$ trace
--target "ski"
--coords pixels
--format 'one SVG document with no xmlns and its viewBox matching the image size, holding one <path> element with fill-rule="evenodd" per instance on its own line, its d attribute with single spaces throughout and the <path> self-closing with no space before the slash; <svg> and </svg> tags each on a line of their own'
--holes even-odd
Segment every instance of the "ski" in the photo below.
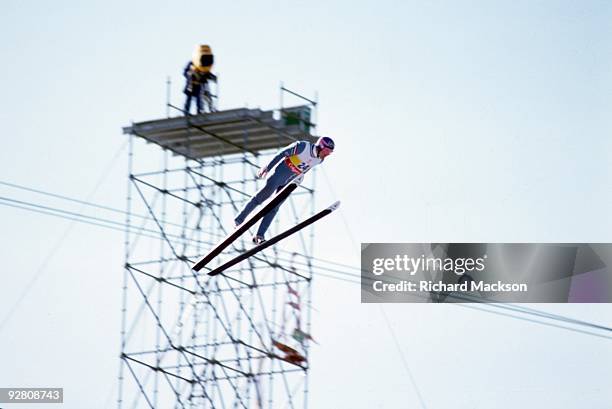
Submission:
<svg viewBox="0 0 612 409">
<path fill-rule="evenodd" d="M 339 200 L 332 205 L 289 229 L 241 254 L 209 272 L 208 275 L 213 276 L 218 275 L 229 268 L 254 255 L 308 226 L 331 213 L 339 207 L 340 203 Z"/>
<path fill-rule="evenodd" d="M 267 214 L 267 213 L 284 200 L 299 186 L 295 183 L 289 183 L 260 209 L 255 214 L 247 219 L 224 239 L 215 246 L 212 250 L 196 263 L 191 268 L 197 272 L 201 270 L 208 263 L 222 252 L 226 248 L 234 242 L 235 240 Z"/>
</svg>

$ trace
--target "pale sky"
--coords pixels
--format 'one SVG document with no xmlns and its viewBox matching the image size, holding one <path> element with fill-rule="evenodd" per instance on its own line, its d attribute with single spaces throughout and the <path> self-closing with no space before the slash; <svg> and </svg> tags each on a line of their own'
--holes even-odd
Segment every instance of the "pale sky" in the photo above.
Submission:
<svg viewBox="0 0 612 409">
<path fill-rule="evenodd" d="M 342 199 L 342 211 L 317 228 L 317 257 L 358 267 L 360 242 L 612 242 L 610 143 L 612 98 L 612 3 L 605 1 L 370 1 L 303 2 L 7 1 L 0 12 L 3 147 L 0 151 L 0 180 L 124 209 L 127 163 L 122 125 L 165 116 L 166 76 L 173 78 L 172 101 L 181 105 L 181 71 L 197 42 L 212 45 L 221 87 L 221 108 L 278 106 L 278 83 L 320 100 L 319 133 L 334 137 L 338 148 L 319 174 L 318 207 Z M 612 341 L 453 305 L 361 305 L 359 285 L 322 277 L 315 280 L 313 330 L 320 344 L 311 348 L 310 408 L 412 408 L 421 405 L 406 369 L 412 373 L 426 408 L 611 407 Z M 65 408 L 115 408 L 119 343 L 123 237 L 122 233 L 0 205 L 2 268 L 0 299 L 0 326 L 0 387 L 39 386 L 65 387 Z M 611 305 L 533 305 L 542 310 L 612 326 Z M 0 196 L 62 207 L 65 203 L 0 185 Z"/>
</svg>

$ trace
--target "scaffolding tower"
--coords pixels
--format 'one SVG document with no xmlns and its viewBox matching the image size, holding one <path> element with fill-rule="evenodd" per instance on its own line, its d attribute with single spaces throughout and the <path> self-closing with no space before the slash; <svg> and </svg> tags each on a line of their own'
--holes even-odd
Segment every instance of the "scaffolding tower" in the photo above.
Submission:
<svg viewBox="0 0 612 409">
<path fill-rule="evenodd" d="M 258 167 L 265 164 L 276 150 L 298 140 L 315 141 L 313 117 L 316 112 L 316 101 L 304 98 L 306 104 L 283 108 L 283 93 L 301 96 L 281 86 L 281 106 L 279 111 L 243 108 L 134 123 L 122 130 L 129 137 L 127 212 L 125 227 L 125 254 L 118 403 L 118 408 L 307 408 L 309 343 L 311 330 L 311 293 L 314 234 L 311 228 L 257 255 L 216 277 L 206 276 L 207 268 L 198 273 L 190 269 L 193 263 L 233 229 L 233 217 L 263 182 L 256 178 Z M 287 200 L 271 228 L 272 234 L 313 214 L 315 207 L 315 178 L 313 173 Z M 209 264 L 211 269 L 252 245 L 248 233 Z"/>
</svg>

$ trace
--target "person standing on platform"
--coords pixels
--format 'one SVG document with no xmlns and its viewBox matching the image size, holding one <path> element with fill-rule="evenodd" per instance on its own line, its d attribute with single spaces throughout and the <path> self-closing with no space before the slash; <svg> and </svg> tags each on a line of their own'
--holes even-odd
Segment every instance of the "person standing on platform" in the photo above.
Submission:
<svg viewBox="0 0 612 409">
<path fill-rule="evenodd" d="M 190 114 L 191 102 L 195 97 L 197 112 L 199 114 L 204 112 L 203 92 L 210 112 L 214 110 L 212 102 L 212 96 L 208 88 L 208 80 L 217 82 L 217 76 L 211 72 L 214 61 L 214 57 L 211 50 L 210 46 L 206 45 L 198 45 L 194 51 L 192 60 L 188 62 L 183 71 L 183 74 L 186 80 L 186 84 L 183 92 L 186 96 L 184 110 L 186 115 Z"/>
</svg>

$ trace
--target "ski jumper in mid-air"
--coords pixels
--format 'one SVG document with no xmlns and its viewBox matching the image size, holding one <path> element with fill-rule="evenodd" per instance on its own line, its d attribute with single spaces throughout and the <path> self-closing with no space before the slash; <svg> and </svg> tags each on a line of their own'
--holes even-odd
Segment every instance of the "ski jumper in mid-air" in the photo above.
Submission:
<svg viewBox="0 0 612 409">
<path fill-rule="evenodd" d="M 274 193 L 279 191 L 291 181 L 300 183 L 305 173 L 320 163 L 333 152 L 335 145 L 333 140 L 328 137 L 320 137 L 315 144 L 307 141 L 298 141 L 279 151 L 269 163 L 258 172 L 257 178 L 265 178 L 267 174 L 271 173 L 265 184 L 245 205 L 234 221 L 237 227 L 242 224 L 248 215 Z M 282 202 L 264 216 L 256 234 L 253 238 L 254 244 L 260 244 L 265 241 L 264 236 L 280 206 Z"/>
</svg>

